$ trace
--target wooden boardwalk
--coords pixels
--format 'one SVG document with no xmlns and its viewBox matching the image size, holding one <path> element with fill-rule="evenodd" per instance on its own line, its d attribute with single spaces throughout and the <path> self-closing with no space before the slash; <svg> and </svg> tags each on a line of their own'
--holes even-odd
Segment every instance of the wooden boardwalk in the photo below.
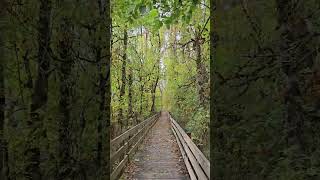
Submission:
<svg viewBox="0 0 320 180">
<path fill-rule="evenodd" d="M 189 176 L 187 171 L 175 137 L 174 136 L 171 130 L 171 126 L 168 112 L 162 112 L 160 118 L 153 127 L 148 134 L 143 144 L 130 163 L 126 168 L 124 173 L 121 179 L 130 179 L 145 180 L 150 179 L 175 180 L 189 180 Z"/>
</svg>

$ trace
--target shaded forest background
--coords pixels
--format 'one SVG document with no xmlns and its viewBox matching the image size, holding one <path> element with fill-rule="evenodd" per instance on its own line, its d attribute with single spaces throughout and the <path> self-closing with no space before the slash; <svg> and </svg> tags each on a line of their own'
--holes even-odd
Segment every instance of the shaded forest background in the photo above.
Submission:
<svg viewBox="0 0 320 180">
<path fill-rule="evenodd" d="M 319 129 L 320 123 L 320 98 L 319 94 L 320 76 L 319 41 L 320 21 L 320 1 L 314 0 L 218 0 L 212 2 L 212 26 L 213 30 L 211 36 L 212 74 L 211 129 L 211 163 L 213 179 L 244 180 L 252 179 L 289 180 L 315 180 L 320 178 L 320 153 L 319 149 L 320 137 Z"/>
<path fill-rule="evenodd" d="M 1 90 L 0 129 L 0 161 L 1 179 L 103 179 L 109 176 L 109 140 L 162 108 L 170 111 L 183 127 L 192 134 L 193 139 L 211 160 L 212 174 L 213 179 L 239 180 L 243 179 L 318 180 L 320 172 L 320 136 L 319 129 L 320 111 L 319 16 L 320 2 L 316 0 L 216 0 L 204 1 L 150 1 L 119 1 L 99 0 L 93 1 L 65 0 L 1 0 L 0 5 L 0 86 Z M 208 149 L 209 99 L 210 103 L 210 155 Z M 209 23 L 209 8 L 212 17 Z M 209 93 L 209 79 L 211 85 Z"/>
<path fill-rule="evenodd" d="M 110 135 L 109 137 L 111 88 L 110 80 L 111 46 L 111 13 L 109 0 L 86 1 L 66 0 L 39 0 L 10 0 L 1 2 L 1 46 L 1 83 L 1 104 L 0 135 L 1 145 L 0 160 L 1 180 L 30 179 L 34 180 L 47 179 L 104 179 L 109 177 L 109 151 Z"/>
</svg>

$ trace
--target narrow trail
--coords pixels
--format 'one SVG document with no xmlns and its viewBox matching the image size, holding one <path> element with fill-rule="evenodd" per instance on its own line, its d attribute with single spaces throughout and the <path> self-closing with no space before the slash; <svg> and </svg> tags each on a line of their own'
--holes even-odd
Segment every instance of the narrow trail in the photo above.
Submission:
<svg viewBox="0 0 320 180">
<path fill-rule="evenodd" d="M 171 126 L 168 112 L 162 112 L 160 118 L 153 127 L 148 134 L 142 145 L 137 153 L 134 158 L 125 170 L 124 175 L 124 179 L 132 179 L 143 180 L 152 179 L 185 180 L 190 180 L 185 166 L 178 146 L 175 138 L 170 128 Z"/>
</svg>

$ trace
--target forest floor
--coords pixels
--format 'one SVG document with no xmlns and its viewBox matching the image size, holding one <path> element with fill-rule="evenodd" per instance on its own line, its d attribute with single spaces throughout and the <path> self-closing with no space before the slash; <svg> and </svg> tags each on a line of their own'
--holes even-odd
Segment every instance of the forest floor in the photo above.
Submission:
<svg viewBox="0 0 320 180">
<path fill-rule="evenodd" d="M 168 112 L 162 112 L 160 118 L 149 132 L 143 144 L 138 151 L 133 159 L 127 167 L 123 175 L 123 179 L 135 180 L 160 179 L 164 180 L 166 179 L 171 180 L 175 179 L 184 180 L 190 180 L 181 154 L 175 138 L 171 130 L 171 125 L 169 120 L 169 116 Z"/>
</svg>

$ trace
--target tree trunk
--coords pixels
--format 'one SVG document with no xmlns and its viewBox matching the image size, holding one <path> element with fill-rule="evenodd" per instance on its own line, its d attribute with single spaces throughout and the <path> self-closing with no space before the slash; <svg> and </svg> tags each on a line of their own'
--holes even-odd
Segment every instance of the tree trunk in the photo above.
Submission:
<svg viewBox="0 0 320 180">
<path fill-rule="evenodd" d="M 31 74 L 30 63 L 28 55 L 29 57 L 29 49 L 27 49 L 23 57 L 24 67 L 25 71 L 27 75 L 27 83 L 25 84 L 25 88 L 26 87 L 30 90 L 32 90 L 33 86 L 32 73 Z"/>
<path fill-rule="evenodd" d="M 99 103 L 99 112 L 97 120 L 97 152 L 96 161 L 98 169 L 99 178 L 103 177 L 102 173 L 108 175 L 103 179 L 110 179 L 109 175 L 111 167 L 109 163 L 110 145 L 110 128 L 111 110 L 110 106 L 111 100 L 111 90 L 110 77 L 111 55 L 111 19 L 110 12 L 111 14 L 110 5 L 110 0 L 98 0 L 100 12 L 101 21 L 98 26 L 99 33 L 97 39 L 98 39 L 96 53 L 96 58 L 97 66 L 99 77 L 99 94 L 100 98 Z M 103 56 L 102 52 L 106 52 L 106 56 Z M 102 66 L 106 63 L 106 67 Z M 103 24 L 106 23 L 106 26 Z"/>
<path fill-rule="evenodd" d="M 303 153 L 304 149 L 304 140 L 303 140 L 305 117 L 303 108 L 304 102 L 303 98 L 306 94 L 306 82 L 307 78 L 300 73 L 307 68 L 313 69 L 316 56 L 315 46 L 313 46 L 312 39 L 312 34 L 308 28 L 307 21 L 303 16 L 304 12 L 303 1 L 297 2 L 294 0 L 277 0 L 278 12 L 278 21 L 281 33 L 280 52 L 280 62 L 282 66 L 282 71 L 284 75 L 284 84 L 285 88 L 284 99 L 286 116 L 284 121 L 288 148 L 291 147 L 296 147 L 293 151 L 292 155 L 296 156 L 298 154 Z M 293 156 L 290 156 L 291 160 L 295 160 Z M 296 46 L 297 42 L 300 46 Z M 298 164 L 297 160 L 294 164 Z"/>
<path fill-rule="evenodd" d="M 59 31 L 60 37 L 57 49 L 59 53 L 60 58 L 63 62 L 60 63 L 59 70 L 59 77 L 60 81 L 59 88 L 60 97 L 59 102 L 59 113 L 58 117 L 59 137 L 58 160 L 59 161 L 58 180 L 66 179 L 70 178 L 70 174 L 72 169 L 71 164 L 71 156 L 72 158 L 71 149 L 71 131 L 70 127 L 71 119 L 71 103 L 72 89 L 73 87 L 71 74 L 72 72 L 73 61 L 71 52 L 73 40 L 72 39 L 71 21 L 69 17 L 62 17 Z"/>
<path fill-rule="evenodd" d="M 124 101 L 125 92 L 126 82 L 126 70 L 127 56 L 127 52 L 128 36 L 126 28 L 124 31 L 124 46 L 123 53 L 122 70 L 122 81 L 120 91 L 119 101 L 120 105 L 119 114 L 119 121 L 121 126 L 121 130 L 124 126 L 126 128 L 128 124 L 127 121 L 124 121 L 123 111 Z"/>
<path fill-rule="evenodd" d="M 111 116 L 111 84 L 110 77 L 111 57 L 111 40 L 112 30 L 111 7 L 110 0 L 105 0 L 105 8 L 106 26 L 107 24 L 106 31 L 106 44 L 105 42 L 106 48 L 106 71 L 105 75 L 106 83 L 106 92 L 104 112 L 106 116 L 104 120 L 105 124 L 105 130 L 104 137 L 105 137 L 103 141 L 105 149 L 104 147 L 105 157 L 104 155 L 105 161 L 104 168 L 105 168 L 104 172 L 107 176 L 104 178 L 107 180 L 111 179 L 110 178 L 109 174 L 111 174 L 110 171 L 111 167 L 110 162 L 110 136 Z"/>
<path fill-rule="evenodd" d="M 158 75 L 152 89 L 151 95 L 152 93 L 152 101 L 151 112 L 154 113 L 155 111 L 155 106 L 156 94 L 156 90 L 158 83 L 159 79 L 159 75 Z"/>
<path fill-rule="evenodd" d="M 218 108 L 216 100 L 217 95 L 218 78 L 216 75 L 217 64 L 215 64 L 216 58 L 215 60 L 218 40 L 217 27 L 217 20 L 218 18 L 215 10 L 217 5 L 215 0 L 210 0 L 210 95 L 211 99 L 210 100 L 210 133 L 210 161 L 212 164 L 210 168 L 210 179 L 225 179 L 225 177 L 222 170 L 225 166 L 220 163 L 216 160 L 223 160 L 219 154 L 223 155 L 225 150 L 222 146 L 223 142 L 223 131 L 219 130 L 220 125 L 221 127 L 221 122 L 218 112 Z"/>
<path fill-rule="evenodd" d="M 5 178 L 4 173 L 5 166 L 4 162 L 5 152 L 4 153 L 5 147 L 5 139 L 4 135 L 5 121 L 5 88 L 4 69 L 3 65 L 4 60 L 3 53 L 3 39 L 4 38 L 0 37 L 0 61 L 3 63 L 0 63 L 0 179 Z M 1 22 L 1 18 L 0 20 Z"/>
<path fill-rule="evenodd" d="M 51 14 L 51 0 L 40 0 L 39 20 L 38 35 L 38 62 L 37 76 L 35 84 L 33 91 L 31 103 L 30 108 L 30 118 L 27 122 L 27 128 L 28 132 L 25 153 L 26 158 L 25 175 L 26 179 L 38 180 L 42 179 L 41 174 L 40 167 L 40 138 L 42 129 L 43 117 L 47 101 L 48 93 L 48 82 L 50 62 L 49 49 L 50 40 L 51 36 L 50 34 Z"/>
<path fill-rule="evenodd" d="M 3 32 L 4 32 L 6 27 L 5 28 L 7 2 L 5 1 L 1 1 L 0 4 L 0 10 L 1 8 L 0 15 L 0 63 L 0 114 L 0 179 L 7 180 L 8 178 L 8 171 L 9 165 L 8 167 L 7 148 L 7 142 L 5 136 L 4 129 L 5 131 L 5 108 L 6 104 L 5 93 L 5 87 L 4 66 L 5 61 L 6 63 L 5 56 L 4 48 L 5 42 L 5 36 Z"/>
<path fill-rule="evenodd" d="M 128 115 L 127 117 L 129 121 L 132 117 L 133 119 L 133 107 L 132 103 L 133 99 L 132 94 L 133 96 L 133 90 L 132 86 L 133 82 L 133 75 L 132 68 L 131 66 L 133 65 L 130 65 L 128 71 L 129 71 L 128 76 Z"/>
<path fill-rule="evenodd" d="M 100 172 L 102 166 L 103 140 L 103 121 L 105 112 L 106 100 L 106 81 L 104 69 L 102 65 L 103 65 L 102 52 L 102 39 L 101 35 L 103 31 L 102 23 L 103 23 L 105 12 L 105 7 L 102 5 L 105 3 L 104 0 L 98 0 L 100 17 L 101 17 L 101 23 L 100 21 L 97 30 L 98 28 L 98 35 L 97 40 L 98 40 L 95 51 L 96 53 L 96 58 L 97 68 L 99 76 L 99 94 L 100 98 L 99 103 L 99 112 L 97 120 L 97 151 L 96 162 L 99 172 Z"/>
<path fill-rule="evenodd" d="M 200 31 L 196 36 L 195 40 L 194 44 L 195 42 L 196 55 L 197 55 L 196 59 L 197 77 L 197 81 L 199 98 L 200 104 L 204 107 L 208 106 L 207 105 L 208 99 L 205 91 L 207 86 L 208 80 L 207 74 L 205 66 L 202 61 L 201 42 L 203 40 L 201 36 Z"/>
<path fill-rule="evenodd" d="M 158 33 L 158 41 L 159 55 L 157 63 L 157 75 L 156 80 L 152 88 L 151 95 L 152 93 L 152 101 L 151 112 L 153 113 L 155 112 L 155 108 L 156 92 L 156 88 L 157 88 L 160 77 L 160 66 L 161 50 L 161 44 L 160 33 Z"/>
<path fill-rule="evenodd" d="M 103 122 L 105 110 L 106 100 L 105 102 L 106 96 L 106 81 L 102 66 L 101 52 L 101 48 L 97 50 L 96 58 L 98 66 L 99 78 L 99 97 L 100 95 L 99 111 L 97 129 L 98 136 L 97 143 L 97 156 L 96 158 L 97 166 L 100 168 L 102 164 L 102 156 L 103 136 L 102 130 L 103 126 Z"/>
<path fill-rule="evenodd" d="M 139 76 L 140 88 L 140 106 L 139 115 L 142 115 L 143 108 L 143 104 L 144 90 L 143 78 L 141 72 Z"/>
</svg>

